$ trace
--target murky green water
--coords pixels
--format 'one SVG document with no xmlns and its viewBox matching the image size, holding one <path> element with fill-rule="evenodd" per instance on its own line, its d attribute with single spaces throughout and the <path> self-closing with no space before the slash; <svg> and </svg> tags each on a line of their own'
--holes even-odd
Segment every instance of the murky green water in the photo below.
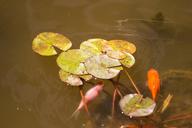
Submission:
<svg viewBox="0 0 192 128">
<path fill-rule="evenodd" d="M 80 98 L 78 88 L 67 87 L 59 80 L 58 73 L 59 69 L 55 61 L 56 57 L 42 57 L 38 55 L 31 50 L 31 41 L 39 32 L 48 31 L 61 33 L 70 38 L 73 43 L 73 48 L 78 48 L 80 43 L 86 39 L 98 37 L 106 39 L 125 39 L 129 41 L 134 42 L 137 47 L 136 58 L 136 63 L 134 67 L 130 69 L 130 73 L 140 88 L 145 90 L 146 72 L 151 67 L 158 69 L 163 80 L 162 81 L 161 95 L 166 96 L 169 92 L 173 94 L 174 98 L 170 107 L 163 116 L 165 117 L 174 113 L 190 112 L 192 105 L 191 101 L 192 95 L 192 49 L 192 17 L 191 0 L 169 0 L 165 1 L 159 0 L 151 0 L 147 1 L 141 0 L 83 0 L 40 0 L 42 1 L 28 0 L 13 1 L 0 0 L 0 39 L 1 47 L 0 98 L 0 128 L 81 128 L 85 127 L 89 128 L 94 127 L 117 128 L 124 122 L 129 122 L 130 120 L 119 113 L 116 114 L 112 124 L 110 122 L 110 117 L 112 86 L 106 82 L 105 90 L 110 94 L 102 93 L 95 102 L 88 105 L 92 115 L 90 119 L 83 110 L 77 120 L 73 119 L 67 120 L 78 105 Z M 191 123 L 186 120 L 181 123 L 172 124 L 182 127 L 191 127 Z M 121 81 L 129 83 L 126 77 L 122 76 Z M 91 88 L 88 84 L 85 89 Z M 145 92 L 147 96 L 150 93 Z"/>
</svg>

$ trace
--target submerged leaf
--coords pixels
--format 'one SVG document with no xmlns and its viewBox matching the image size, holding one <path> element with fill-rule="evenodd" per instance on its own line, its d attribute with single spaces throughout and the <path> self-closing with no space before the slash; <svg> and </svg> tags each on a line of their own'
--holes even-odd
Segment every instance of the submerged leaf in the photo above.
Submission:
<svg viewBox="0 0 192 128">
<path fill-rule="evenodd" d="M 127 52 L 133 54 L 136 50 L 136 46 L 134 44 L 124 40 L 109 40 L 111 41 L 107 41 L 103 47 L 103 49 L 105 52 L 110 51 L 115 51 L 122 52 L 123 55 L 123 52 Z M 120 57 L 119 59 L 121 59 Z"/>
<path fill-rule="evenodd" d="M 126 53 L 126 57 L 123 59 L 119 61 L 123 64 L 121 65 L 123 65 L 128 68 L 132 67 L 135 63 L 135 58 L 133 57 L 134 56 L 129 53 Z"/>
<path fill-rule="evenodd" d="M 125 96 L 120 100 L 119 104 L 122 111 L 125 115 L 132 117 L 140 117 L 147 116 L 153 113 L 154 109 L 156 105 L 156 103 L 151 99 L 147 97 L 148 98 L 143 98 L 143 96 L 142 95 L 134 94 L 129 94 Z"/>
<path fill-rule="evenodd" d="M 169 94 L 168 95 L 165 100 L 164 100 L 162 105 L 159 111 L 162 113 L 167 109 L 170 104 L 171 101 L 173 97 L 173 95 Z"/>
<path fill-rule="evenodd" d="M 92 53 L 96 55 L 98 55 L 102 53 L 102 49 L 103 45 L 106 41 L 106 40 L 98 38 L 94 38 L 96 39 L 90 39 L 81 43 L 80 48 L 80 49 L 91 52 Z"/>
<path fill-rule="evenodd" d="M 85 62 L 85 66 L 87 70 L 88 73 L 96 77 L 97 78 L 106 79 L 110 79 L 116 76 L 121 71 L 112 67 L 119 67 L 121 65 L 119 61 L 117 59 L 113 59 L 107 56 L 102 54 L 103 55 L 99 55 L 88 58 Z"/>
<path fill-rule="evenodd" d="M 65 51 L 69 49 L 72 45 L 71 41 L 69 39 L 62 35 L 57 33 L 49 32 L 44 32 L 39 34 L 34 38 L 34 39 L 32 43 L 32 49 L 37 53 L 41 55 L 46 56 L 56 55 L 57 53 L 55 49 L 53 48 L 55 47 L 59 48 L 61 50 Z"/>
<path fill-rule="evenodd" d="M 86 53 L 86 51 L 83 51 L 79 49 L 73 49 L 71 50 L 66 51 L 68 52 L 63 52 L 58 56 L 57 61 L 58 66 L 63 70 L 70 73 L 80 75 L 87 74 L 84 64 L 82 62 L 86 61 L 84 60 L 91 56 L 91 55 Z"/>
<path fill-rule="evenodd" d="M 62 81 L 67 83 L 73 86 L 79 86 L 83 84 L 83 83 L 79 77 L 75 75 L 73 75 L 62 70 L 60 70 L 59 73 L 60 78 Z"/>
</svg>

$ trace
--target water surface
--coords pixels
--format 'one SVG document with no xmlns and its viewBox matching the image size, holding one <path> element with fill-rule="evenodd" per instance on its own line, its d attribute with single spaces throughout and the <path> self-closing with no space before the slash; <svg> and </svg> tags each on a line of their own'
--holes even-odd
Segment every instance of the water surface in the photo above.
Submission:
<svg viewBox="0 0 192 128">
<path fill-rule="evenodd" d="M 48 31 L 61 33 L 68 37 L 73 43 L 73 48 L 78 48 L 81 42 L 90 38 L 119 39 L 124 39 L 134 43 L 137 47 L 137 51 L 134 55 L 136 59 L 136 64 L 129 71 L 135 81 L 141 89 L 145 88 L 146 74 L 147 70 L 151 67 L 158 69 L 162 78 L 162 95 L 165 96 L 170 92 L 175 96 L 171 107 L 164 116 L 166 116 L 173 113 L 191 111 L 192 85 L 191 70 L 192 72 L 192 61 L 191 57 L 192 53 L 192 25 L 192 17 L 191 0 L 177 0 L 173 1 L 149 0 L 150 1 L 138 0 L 131 1 L 123 0 L 53 0 L 45 0 L 37 1 L 29 0 L 11 1 L 1 0 L 0 5 L 0 14 L 1 18 L 0 23 L 1 60 L 0 105 L 0 127 L 5 128 L 64 128 L 99 127 L 116 128 L 128 119 L 119 113 L 116 113 L 114 122 L 117 123 L 111 125 L 110 120 L 110 107 L 111 103 L 112 85 L 106 82 L 105 90 L 110 94 L 103 93 L 98 97 L 96 101 L 89 106 L 91 112 L 93 116 L 90 119 L 83 110 L 77 120 L 73 119 L 69 120 L 68 119 L 77 106 L 80 100 L 78 89 L 65 86 L 59 79 L 58 74 L 59 69 L 55 61 L 56 57 L 43 57 L 38 55 L 31 50 L 31 43 L 33 38 L 40 32 Z M 192 124 L 184 120 L 180 127 L 190 127 Z M 126 84 L 130 84 L 124 74 L 120 80 Z M 92 86 L 88 85 L 84 89 L 86 90 Z M 150 96 L 146 90 L 145 94 Z"/>
</svg>

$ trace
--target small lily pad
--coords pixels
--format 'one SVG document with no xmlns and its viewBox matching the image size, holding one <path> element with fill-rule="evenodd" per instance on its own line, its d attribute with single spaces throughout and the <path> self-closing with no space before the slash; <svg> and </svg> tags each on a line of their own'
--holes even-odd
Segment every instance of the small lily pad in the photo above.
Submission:
<svg viewBox="0 0 192 128">
<path fill-rule="evenodd" d="M 122 52 L 127 52 L 133 54 L 136 50 L 136 46 L 134 44 L 124 40 L 109 40 L 111 41 L 107 41 L 103 47 L 103 49 L 105 52 L 110 51 L 118 51 L 119 53 Z M 119 59 L 121 59 L 120 57 Z"/>
<path fill-rule="evenodd" d="M 89 58 L 85 61 L 85 66 L 88 73 L 96 77 L 97 78 L 106 79 L 110 79 L 118 75 L 120 71 L 120 70 L 113 68 L 114 67 L 119 67 L 121 65 L 119 61 L 119 60 L 108 57 L 107 55 L 101 54 L 102 55 L 93 56 Z"/>
<path fill-rule="evenodd" d="M 32 43 L 32 49 L 37 53 L 43 56 L 47 56 L 56 55 L 57 53 L 54 47 L 56 47 L 63 51 L 65 51 L 69 49 L 72 45 L 71 41 L 69 39 L 62 35 L 57 33 L 49 32 L 44 32 L 39 34 L 34 38 L 34 39 Z"/>
<path fill-rule="evenodd" d="M 103 44 L 108 41 L 106 41 L 106 40 L 98 38 L 94 38 L 96 39 L 90 39 L 81 43 L 80 48 L 80 49 L 91 52 L 92 53 L 96 55 L 98 55 L 102 53 Z"/>
<path fill-rule="evenodd" d="M 140 117 L 147 116 L 153 113 L 154 109 L 156 105 L 156 103 L 151 99 L 147 97 L 148 98 L 143 98 L 143 96 L 142 95 L 134 94 L 129 94 L 125 96 L 120 100 L 119 104 L 122 111 L 125 115 L 132 117 Z"/>
<path fill-rule="evenodd" d="M 86 75 L 80 75 L 79 77 L 85 80 L 86 81 L 90 80 L 94 77 L 93 76 L 89 74 L 84 74 Z"/>
<path fill-rule="evenodd" d="M 73 75 L 62 70 L 60 70 L 59 73 L 60 78 L 62 81 L 67 83 L 71 85 L 72 86 L 79 86 L 83 84 L 83 83 L 80 78 L 76 75 Z"/>
<path fill-rule="evenodd" d="M 63 52 L 59 55 L 57 59 L 57 63 L 60 68 L 65 71 L 73 74 L 80 75 L 87 74 L 84 64 L 81 62 L 83 62 L 88 58 L 92 55 L 91 54 L 87 54 L 86 51 L 83 51 L 79 49 L 74 49 L 70 50 L 66 51 L 68 52 Z"/>
<path fill-rule="evenodd" d="M 135 59 L 134 56 L 129 53 L 125 53 L 126 55 L 126 57 L 125 58 L 120 60 L 121 64 L 128 68 L 132 67 L 135 63 Z"/>
</svg>

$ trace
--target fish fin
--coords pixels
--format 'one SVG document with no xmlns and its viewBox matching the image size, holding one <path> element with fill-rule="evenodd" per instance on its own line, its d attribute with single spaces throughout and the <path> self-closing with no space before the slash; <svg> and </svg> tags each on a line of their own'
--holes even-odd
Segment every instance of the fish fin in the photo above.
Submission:
<svg viewBox="0 0 192 128">
<path fill-rule="evenodd" d="M 77 119 L 77 118 L 80 113 L 80 112 L 77 108 L 65 122 L 66 124 L 73 118 Z"/>
<path fill-rule="evenodd" d="M 74 111 L 70 117 L 70 119 L 73 118 L 77 119 L 77 118 L 80 113 L 79 109 L 78 109 Z"/>
</svg>

